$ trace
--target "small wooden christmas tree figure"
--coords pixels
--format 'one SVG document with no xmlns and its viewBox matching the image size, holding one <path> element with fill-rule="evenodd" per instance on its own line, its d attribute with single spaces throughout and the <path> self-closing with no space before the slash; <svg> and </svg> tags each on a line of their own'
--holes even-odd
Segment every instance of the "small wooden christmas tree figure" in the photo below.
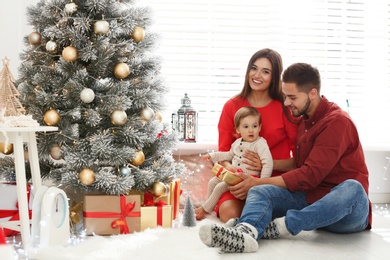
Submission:
<svg viewBox="0 0 390 260">
<path fill-rule="evenodd" d="M 195 211 L 193 205 L 191 201 L 190 196 L 187 196 L 182 220 L 182 225 L 185 226 L 191 227 L 196 226 L 196 222 Z"/>
<path fill-rule="evenodd" d="M 26 112 L 19 100 L 18 97 L 20 95 L 14 84 L 15 80 L 10 70 L 8 64 L 9 64 L 9 60 L 6 56 L 3 60 L 3 68 L 0 74 L 0 110 L 6 108 L 5 112 L 5 116 L 16 116 L 24 114 Z"/>
</svg>

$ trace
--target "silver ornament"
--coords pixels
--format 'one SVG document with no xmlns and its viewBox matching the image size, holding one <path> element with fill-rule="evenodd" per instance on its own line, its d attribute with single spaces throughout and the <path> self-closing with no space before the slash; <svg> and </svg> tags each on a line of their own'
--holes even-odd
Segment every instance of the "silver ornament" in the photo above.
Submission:
<svg viewBox="0 0 390 260">
<path fill-rule="evenodd" d="M 120 171 L 120 175 L 123 177 L 127 176 L 131 174 L 131 170 L 128 166 L 124 165 L 125 166 L 121 167 Z"/>
</svg>

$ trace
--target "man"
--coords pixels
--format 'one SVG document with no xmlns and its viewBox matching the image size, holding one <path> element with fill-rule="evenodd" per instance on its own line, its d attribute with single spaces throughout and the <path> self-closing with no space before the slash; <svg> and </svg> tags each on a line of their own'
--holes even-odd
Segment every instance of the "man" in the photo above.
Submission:
<svg viewBox="0 0 390 260">
<path fill-rule="evenodd" d="M 296 235 L 303 230 L 307 231 L 321 229 L 337 233 L 352 233 L 371 228 L 371 204 L 368 197 L 368 172 L 362 148 L 356 127 L 347 113 L 343 111 L 334 103 L 328 101 L 325 97 L 320 95 L 321 84 L 319 71 L 310 65 L 303 63 L 297 63 L 290 66 L 284 71 L 282 89 L 285 99 L 284 105 L 288 107 L 296 118 L 302 116 L 298 129 L 294 159 L 282 161 L 275 161 L 274 169 L 287 171 L 281 176 L 257 179 L 247 175 L 236 173 L 245 180 L 229 189 L 236 197 L 247 200 L 240 219 L 231 219 L 226 225 L 219 225 L 215 224 L 202 226 L 199 231 L 199 235 L 202 242 L 211 247 L 219 247 L 222 252 L 255 252 L 258 248 L 258 240 L 262 238 L 276 238 L 289 234 Z"/>
</svg>

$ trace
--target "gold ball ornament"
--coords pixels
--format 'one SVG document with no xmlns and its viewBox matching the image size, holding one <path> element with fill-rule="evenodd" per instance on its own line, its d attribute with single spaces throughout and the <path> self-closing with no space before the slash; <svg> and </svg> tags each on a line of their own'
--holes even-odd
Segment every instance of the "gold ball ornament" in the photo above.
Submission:
<svg viewBox="0 0 390 260">
<path fill-rule="evenodd" d="M 145 156 L 143 152 L 144 151 L 139 150 L 136 155 L 135 158 L 131 159 L 130 162 L 132 165 L 136 166 L 140 166 L 145 160 Z"/>
<path fill-rule="evenodd" d="M 137 43 L 141 42 L 143 40 L 145 36 L 145 32 L 143 28 L 138 26 L 136 27 L 135 27 L 133 31 L 130 36 L 131 36 L 132 39 Z"/>
<path fill-rule="evenodd" d="M 13 145 L 12 143 L 8 143 L 6 144 L 1 142 L 0 145 L 0 152 L 6 155 L 9 155 L 13 153 Z"/>
<path fill-rule="evenodd" d="M 95 175 L 94 171 L 88 168 L 85 168 L 79 172 L 79 181 L 83 184 L 87 186 L 91 185 L 95 180 Z"/>
<path fill-rule="evenodd" d="M 51 157 L 55 160 L 59 160 L 62 159 L 62 151 L 60 146 L 56 145 L 51 148 L 50 153 Z"/>
<path fill-rule="evenodd" d="M 74 3 L 73 2 L 69 3 L 65 5 L 65 9 L 64 9 L 66 13 L 71 15 L 72 14 L 76 13 L 77 11 L 78 6 Z"/>
<path fill-rule="evenodd" d="M 123 79 L 130 75 L 130 67 L 126 64 L 127 63 L 121 62 L 117 64 L 114 69 L 114 74 L 117 78 L 122 79 Z"/>
<path fill-rule="evenodd" d="M 45 123 L 49 126 L 55 126 L 59 123 L 60 119 L 60 114 L 54 109 L 50 109 L 44 114 L 44 118 L 43 119 Z"/>
<path fill-rule="evenodd" d="M 154 118 L 155 114 L 153 110 L 149 107 L 144 108 L 141 112 L 141 118 L 145 121 L 150 121 Z"/>
<path fill-rule="evenodd" d="M 155 119 L 159 121 L 161 123 L 163 120 L 163 116 L 161 112 L 156 112 L 155 115 Z"/>
<path fill-rule="evenodd" d="M 104 35 L 108 33 L 109 31 L 109 24 L 108 22 L 104 20 L 101 20 L 94 23 L 94 33 L 100 35 Z"/>
<path fill-rule="evenodd" d="M 40 33 L 38 32 L 33 32 L 29 34 L 28 40 L 31 45 L 40 45 L 41 43 L 42 37 Z"/>
<path fill-rule="evenodd" d="M 86 103 L 90 103 L 94 100 L 95 96 L 95 94 L 93 90 L 89 88 L 84 88 L 80 93 L 80 98 L 82 102 Z"/>
<path fill-rule="evenodd" d="M 153 195 L 154 196 L 158 198 L 167 196 L 169 192 L 169 186 L 166 184 L 162 182 L 154 182 L 152 186 L 150 190 L 149 190 Z"/>
<path fill-rule="evenodd" d="M 45 47 L 48 53 L 53 54 L 57 53 L 58 49 L 58 47 L 57 43 L 51 40 L 47 42 Z"/>
<path fill-rule="evenodd" d="M 64 48 L 62 52 L 62 56 L 66 61 L 71 62 L 76 61 L 78 58 L 78 52 L 77 48 L 76 48 L 72 46 L 67 46 L 69 47 Z"/>
<path fill-rule="evenodd" d="M 116 110 L 112 112 L 110 116 L 111 120 L 111 123 L 116 126 L 120 126 L 126 123 L 127 121 L 127 115 L 125 111 L 121 110 Z"/>
</svg>

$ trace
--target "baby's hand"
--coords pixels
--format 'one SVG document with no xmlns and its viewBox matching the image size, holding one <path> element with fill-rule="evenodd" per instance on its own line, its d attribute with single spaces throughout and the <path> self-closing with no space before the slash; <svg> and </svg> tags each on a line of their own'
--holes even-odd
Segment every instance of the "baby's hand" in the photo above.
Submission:
<svg viewBox="0 0 390 260">
<path fill-rule="evenodd" d="M 204 160 L 210 160 L 211 158 L 212 157 L 208 154 L 203 154 L 205 155 L 200 155 L 201 159 Z"/>
</svg>

